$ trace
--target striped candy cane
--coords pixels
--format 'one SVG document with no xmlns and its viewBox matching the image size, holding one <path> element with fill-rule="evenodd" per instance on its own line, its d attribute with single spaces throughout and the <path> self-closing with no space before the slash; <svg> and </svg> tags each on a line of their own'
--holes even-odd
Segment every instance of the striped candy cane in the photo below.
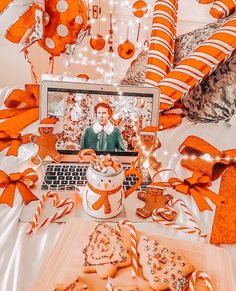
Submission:
<svg viewBox="0 0 236 291">
<path fill-rule="evenodd" d="M 121 235 L 121 229 L 122 227 L 126 227 L 129 228 L 131 235 L 131 249 L 132 267 L 132 277 L 136 277 L 138 274 L 138 262 L 137 243 L 137 237 L 136 230 L 133 224 L 127 220 L 123 219 L 125 220 L 121 220 L 117 225 L 116 229 L 120 237 Z"/>
<path fill-rule="evenodd" d="M 180 230 L 186 233 L 191 234 L 196 234 L 200 237 L 205 238 L 207 237 L 207 234 L 203 234 L 196 221 L 183 201 L 179 199 L 173 199 L 169 201 L 168 206 L 169 204 L 169 209 L 154 209 L 152 215 L 153 220 L 163 225 L 171 227 L 177 230 Z M 179 204 L 182 208 L 188 220 L 189 221 L 190 221 L 193 226 L 192 227 L 184 226 L 180 225 L 175 222 L 171 221 L 168 221 L 160 216 L 160 213 L 166 212 L 167 215 L 170 211 L 174 211 L 176 212 L 174 208 L 173 207 L 177 204 Z"/>
<path fill-rule="evenodd" d="M 80 150 L 77 156 L 78 159 L 81 163 L 85 161 L 84 157 L 87 155 L 87 156 L 91 156 L 91 161 L 92 163 L 97 161 L 98 159 L 97 155 L 95 151 L 90 149 L 83 149 L 81 150 Z"/>
<path fill-rule="evenodd" d="M 28 234 L 30 234 L 36 230 L 37 229 L 47 225 L 53 222 L 67 214 L 71 212 L 71 211 L 74 206 L 74 202 L 73 200 L 68 198 L 66 199 L 59 200 L 59 198 L 58 193 L 54 192 L 45 192 L 39 202 L 30 227 L 27 231 Z M 64 209 L 47 218 L 42 222 L 39 225 L 39 219 L 41 214 L 44 207 L 44 205 L 45 201 L 49 198 L 53 198 L 53 203 L 56 208 L 58 208 L 62 206 L 66 206 Z"/>
<path fill-rule="evenodd" d="M 198 280 L 199 279 L 203 279 L 207 287 L 206 291 L 213 291 L 213 289 L 211 281 L 209 276 L 205 273 L 201 271 L 194 271 L 191 276 L 189 280 L 189 284 L 188 291 L 195 291 L 196 289 L 195 290 L 195 285 Z"/>
</svg>

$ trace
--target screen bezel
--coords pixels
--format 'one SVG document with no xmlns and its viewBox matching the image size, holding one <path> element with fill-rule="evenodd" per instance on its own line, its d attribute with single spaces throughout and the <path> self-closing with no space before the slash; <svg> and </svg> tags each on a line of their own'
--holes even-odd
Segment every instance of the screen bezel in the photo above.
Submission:
<svg viewBox="0 0 236 291">
<path fill-rule="evenodd" d="M 152 126 L 158 127 L 159 99 L 159 89 L 154 87 L 138 86 L 117 86 L 106 84 L 83 83 L 58 81 L 50 81 L 44 80 L 41 82 L 40 99 L 40 118 L 41 120 L 48 117 L 48 91 L 54 89 L 59 90 L 77 91 L 90 91 L 95 94 L 103 93 L 108 92 L 114 95 L 115 94 L 120 95 L 120 91 L 123 95 L 129 95 L 137 94 L 137 97 L 144 96 L 153 98 L 152 119 L 151 127 Z M 118 151 L 102 152 L 95 152 L 100 155 L 109 153 L 113 156 L 122 157 L 135 157 L 138 153 L 133 151 L 117 152 Z M 77 155 L 79 150 L 58 150 L 59 153 L 66 155 Z"/>
</svg>

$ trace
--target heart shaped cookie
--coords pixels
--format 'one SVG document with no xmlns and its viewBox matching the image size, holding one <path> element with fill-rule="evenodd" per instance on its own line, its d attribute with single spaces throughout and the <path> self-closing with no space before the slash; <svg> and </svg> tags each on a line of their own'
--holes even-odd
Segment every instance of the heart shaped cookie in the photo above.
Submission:
<svg viewBox="0 0 236 291">
<path fill-rule="evenodd" d="M 71 198 L 63 199 L 59 200 L 59 196 L 58 193 L 54 192 L 48 192 L 44 193 L 41 199 L 40 199 L 30 227 L 27 231 L 28 234 L 30 234 L 36 230 L 37 229 L 56 221 L 58 219 L 69 213 L 70 213 L 74 206 L 74 202 Z M 42 213 L 42 211 L 46 202 L 49 198 L 53 198 L 53 204 L 55 208 L 59 208 L 64 206 L 65 207 L 61 210 L 43 220 L 40 224 L 39 219 Z"/>
</svg>

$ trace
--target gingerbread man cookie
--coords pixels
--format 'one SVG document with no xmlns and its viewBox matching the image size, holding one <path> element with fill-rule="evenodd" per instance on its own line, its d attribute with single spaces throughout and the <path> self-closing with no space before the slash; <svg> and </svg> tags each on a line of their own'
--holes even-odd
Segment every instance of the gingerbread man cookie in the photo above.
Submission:
<svg viewBox="0 0 236 291">
<path fill-rule="evenodd" d="M 87 246 L 83 249 L 84 257 L 83 273 L 92 273 L 96 272 L 100 278 L 105 279 L 109 277 L 113 277 L 116 275 L 117 269 L 125 267 L 131 265 L 131 258 L 129 252 L 125 247 L 122 240 L 116 233 L 114 229 L 106 224 L 100 224 L 97 225 L 93 233 L 89 237 L 89 242 Z"/>
<path fill-rule="evenodd" d="M 88 291 L 92 291 L 92 289 L 88 287 L 87 283 L 81 278 L 77 277 L 75 280 L 75 281 L 68 285 L 60 284 L 59 286 L 59 283 L 53 291 L 84 291 L 84 290 Z"/>
<path fill-rule="evenodd" d="M 40 163 L 40 159 L 42 160 L 46 158 L 46 156 L 50 156 L 51 157 L 53 161 L 58 162 L 62 159 L 62 155 L 60 155 L 56 149 L 56 145 L 58 141 L 60 138 L 60 134 L 54 134 L 53 131 L 53 126 L 50 124 L 43 124 L 45 125 L 40 125 L 39 130 L 39 132 L 40 136 L 35 136 L 37 135 L 32 136 L 32 141 L 37 144 L 39 148 L 38 153 L 39 154 L 31 159 L 35 164 L 39 164 Z M 46 121 L 47 123 L 49 118 L 48 117 Z M 55 123 L 54 119 L 53 122 Z"/>
<path fill-rule="evenodd" d="M 148 187 L 146 191 L 147 192 L 138 192 L 137 197 L 145 202 L 145 204 L 143 208 L 137 208 L 136 211 L 137 214 L 145 218 L 147 218 L 151 216 L 154 209 L 158 209 L 162 210 L 158 213 L 167 220 L 174 220 L 178 214 L 174 211 L 169 209 L 168 204 L 169 201 L 174 198 L 171 195 L 167 194 L 168 195 L 163 195 L 163 190 L 149 186 Z"/>
<path fill-rule="evenodd" d="M 194 268 L 188 261 L 188 260 L 174 251 L 169 249 L 163 245 L 160 245 L 158 241 L 150 239 L 145 236 L 141 236 L 138 246 L 138 252 L 140 255 L 140 263 L 143 269 L 143 275 L 146 280 L 148 280 L 151 288 L 156 291 L 163 290 L 180 291 L 184 291 L 188 287 L 188 283 L 187 276 L 191 274 L 194 270 Z"/>
</svg>

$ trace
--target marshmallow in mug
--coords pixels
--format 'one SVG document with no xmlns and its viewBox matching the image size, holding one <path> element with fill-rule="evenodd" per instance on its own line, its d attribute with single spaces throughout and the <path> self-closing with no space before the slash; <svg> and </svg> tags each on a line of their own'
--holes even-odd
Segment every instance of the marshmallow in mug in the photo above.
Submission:
<svg viewBox="0 0 236 291">
<path fill-rule="evenodd" d="M 111 157 L 110 154 L 108 154 L 105 156 L 102 155 L 96 159 L 92 164 L 92 167 L 99 172 L 103 173 L 112 174 L 120 171 L 121 167 L 121 163 L 118 160 Z"/>
</svg>

